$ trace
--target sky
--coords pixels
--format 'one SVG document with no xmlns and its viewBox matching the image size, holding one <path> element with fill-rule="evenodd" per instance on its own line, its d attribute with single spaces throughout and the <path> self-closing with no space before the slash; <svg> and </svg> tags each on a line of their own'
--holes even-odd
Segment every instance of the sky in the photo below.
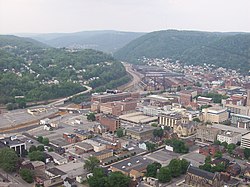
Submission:
<svg viewBox="0 0 250 187">
<path fill-rule="evenodd" d="M 173 29 L 186 30 L 214 31 L 225 32 L 250 32 L 250 0 L 0 0 L 0 34 L 23 33 L 62 33 L 75 32 L 89 30 L 111 30 L 149 32 L 159 30 Z"/>
</svg>

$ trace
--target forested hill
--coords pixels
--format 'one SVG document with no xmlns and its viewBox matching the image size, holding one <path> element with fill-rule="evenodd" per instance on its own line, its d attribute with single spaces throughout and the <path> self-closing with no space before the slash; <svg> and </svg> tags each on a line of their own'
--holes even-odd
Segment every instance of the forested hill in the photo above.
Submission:
<svg viewBox="0 0 250 187">
<path fill-rule="evenodd" d="M 250 68 L 250 34 L 244 33 L 215 33 L 192 31 L 186 31 L 169 30 L 165 31 L 159 31 L 146 34 L 134 40 L 116 52 L 114 55 L 117 59 L 134 63 L 138 63 L 138 59 L 143 57 L 152 58 L 169 58 L 173 60 L 179 60 L 184 63 L 197 65 L 206 63 L 229 68 L 239 69 L 243 72 L 248 72 Z"/>
<path fill-rule="evenodd" d="M 102 91 L 120 86 L 120 85 L 129 81 L 129 77 L 127 74 L 125 69 L 121 63 L 117 61 L 110 55 L 103 53 L 103 52 L 90 49 L 80 50 L 72 50 L 55 48 L 49 47 L 33 40 L 25 38 L 9 36 L 0 36 L 0 104 L 16 103 L 15 96 L 25 96 L 25 101 L 34 101 L 54 99 L 54 98 L 63 97 L 82 91 L 85 89 L 81 84 L 88 84 L 96 90 Z"/>
<path fill-rule="evenodd" d="M 49 47 L 45 44 L 40 42 L 33 39 L 29 38 L 18 37 L 13 35 L 0 35 L 0 47 L 7 47 L 5 48 L 12 46 L 10 47 L 15 47 L 21 49 L 26 50 L 33 49 L 31 50 L 38 49 Z"/>
<path fill-rule="evenodd" d="M 143 35 L 145 33 L 133 32 L 129 32 L 115 31 L 109 30 L 105 31 L 99 30 L 101 31 L 85 31 L 73 33 L 58 33 L 40 34 L 34 35 L 36 34 L 27 34 L 24 36 L 30 37 L 53 47 L 57 47 L 62 48 L 62 47 L 73 48 L 80 48 L 82 49 L 89 48 L 97 50 L 100 50 L 105 52 L 112 53 L 117 50 L 129 43 L 131 41 Z"/>
</svg>

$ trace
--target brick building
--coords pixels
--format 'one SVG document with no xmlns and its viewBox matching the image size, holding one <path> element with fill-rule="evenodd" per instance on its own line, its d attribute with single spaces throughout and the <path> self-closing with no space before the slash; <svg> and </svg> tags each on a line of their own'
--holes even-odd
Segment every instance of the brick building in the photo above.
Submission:
<svg viewBox="0 0 250 187">
<path fill-rule="evenodd" d="M 91 97 L 91 102 L 93 102 L 97 101 L 101 103 L 111 102 L 116 101 L 120 101 L 125 100 L 125 99 L 130 97 L 133 98 L 138 99 L 140 96 L 140 94 L 138 93 L 122 92 L 124 93 L 111 94 L 95 95 Z"/>
<path fill-rule="evenodd" d="M 180 91 L 180 104 L 184 105 L 184 106 L 188 105 L 192 102 L 193 98 L 193 97 L 197 96 L 197 91 L 187 90 L 182 90 L 184 91 Z"/>
<path fill-rule="evenodd" d="M 101 124 L 102 125 L 108 128 L 107 129 L 107 130 L 113 132 L 113 133 L 118 129 L 120 128 L 120 120 L 114 116 L 110 115 L 100 115 L 99 117 L 99 121 Z"/>
</svg>

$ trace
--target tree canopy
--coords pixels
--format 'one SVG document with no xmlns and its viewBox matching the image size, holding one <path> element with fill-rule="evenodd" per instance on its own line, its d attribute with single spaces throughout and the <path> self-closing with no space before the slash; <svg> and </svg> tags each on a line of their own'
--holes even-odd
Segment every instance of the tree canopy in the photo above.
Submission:
<svg viewBox="0 0 250 187">
<path fill-rule="evenodd" d="M 90 172 L 94 172 L 92 171 L 98 166 L 100 161 L 95 157 L 94 156 L 90 156 L 86 161 L 85 159 L 84 165 L 84 169 L 86 169 Z"/>
<path fill-rule="evenodd" d="M 15 171 L 17 167 L 18 157 L 16 153 L 13 149 L 7 148 L 4 148 L 0 149 L 0 166 L 3 170 L 7 172 L 11 172 Z"/>
</svg>

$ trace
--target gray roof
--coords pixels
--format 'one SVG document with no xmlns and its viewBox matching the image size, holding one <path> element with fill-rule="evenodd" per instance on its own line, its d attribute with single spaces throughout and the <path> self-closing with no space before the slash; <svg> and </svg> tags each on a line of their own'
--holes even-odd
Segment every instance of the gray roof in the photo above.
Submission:
<svg viewBox="0 0 250 187">
<path fill-rule="evenodd" d="M 131 158 L 118 163 L 112 165 L 112 167 L 116 168 L 122 171 L 129 173 L 132 169 L 137 170 L 139 170 L 146 169 L 147 165 L 153 162 L 153 161 L 147 158 L 144 158 L 140 156 L 136 156 L 138 157 L 131 157 Z"/>
<path fill-rule="evenodd" d="M 48 171 L 48 172 L 56 176 L 60 175 L 61 176 L 65 175 L 66 173 L 62 171 L 57 168 L 51 168 L 46 170 Z"/>
<path fill-rule="evenodd" d="M 93 156 L 97 156 L 111 152 L 113 152 L 113 150 L 111 149 L 105 149 L 105 150 L 97 152 L 94 153 Z"/>
<path fill-rule="evenodd" d="M 15 139 L 11 140 L 11 137 L 6 138 L 0 139 L 0 143 L 1 142 L 7 146 L 11 146 L 21 144 L 25 143 L 24 142 L 18 139 Z"/>
<path fill-rule="evenodd" d="M 195 175 L 205 178 L 209 180 L 213 180 L 213 179 L 215 175 L 216 174 L 203 170 L 202 170 L 196 167 L 191 166 L 189 167 L 187 172 L 188 172 Z"/>
</svg>

